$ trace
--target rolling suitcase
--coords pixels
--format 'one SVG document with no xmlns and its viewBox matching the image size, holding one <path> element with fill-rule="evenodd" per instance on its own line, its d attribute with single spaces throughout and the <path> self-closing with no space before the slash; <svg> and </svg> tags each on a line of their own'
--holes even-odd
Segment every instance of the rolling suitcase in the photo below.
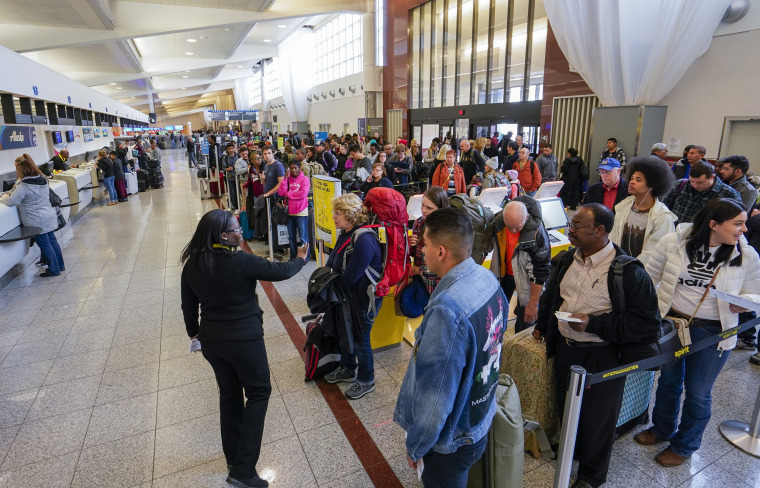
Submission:
<svg viewBox="0 0 760 488">
<path fill-rule="evenodd" d="M 533 326 L 510 337 L 505 337 L 502 349 L 501 373 L 510 375 L 519 390 L 523 418 L 526 422 L 525 429 L 525 449 L 531 452 L 535 458 L 553 457 L 548 440 L 557 433 L 559 426 L 559 414 L 557 410 L 556 400 L 553 358 L 547 361 L 546 344 L 538 342 L 532 336 Z"/>
<path fill-rule="evenodd" d="M 136 174 L 138 185 L 138 191 L 142 192 L 146 191 L 149 187 L 148 173 L 143 170 L 138 170 Z"/>
<path fill-rule="evenodd" d="M 155 189 L 159 189 L 163 187 L 163 183 L 164 179 L 160 169 L 148 169 L 148 175 L 151 188 Z"/>
<path fill-rule="evenodd" d="M 616 437 L 620 437 L 635 427 L 649 422 L 649 410 L 651 394 L 653 389 L 655 375 L 655 371 L 644 371 L 627 375 L 621 408 L 616 426 Z"/>
<path fill-rule="evenodd" d="M 125 173 L 125 178 L 127 189 L 128 194 L 133 194 L 138 193 L 139 189 L 138 188 L 138 182 L 137 177 L 135 173 Z"/>
</svg>

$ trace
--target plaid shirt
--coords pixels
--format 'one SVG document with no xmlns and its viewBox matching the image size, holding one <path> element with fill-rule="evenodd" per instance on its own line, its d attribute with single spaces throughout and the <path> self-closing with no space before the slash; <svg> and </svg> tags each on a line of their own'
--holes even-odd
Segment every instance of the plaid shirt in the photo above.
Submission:
<svg viewBox="0 0 760 488">
<path fill-rule="evenodd" d="M 412 230 L 414 235 L 418 237 L 418 241 L 414 251 L 414 263 L 420 268 L 422 280 L 426 286 L 428 293 L 432 294 L 441 278 L 429 271 L 426 265 L 423 250 L 423 240 L 424 218 L 420 217 L 414 222 Z"/>
<path fill-rule="evenodd" d="M 615 152 L 610 153 L 609 149 L 607 149 L 603 152 L 601 157 L 600 162 L 608 158 L 613 158 L 619 161 L 621 165 L 621 174 L 623 169 L 626 165 L 627 162 L 625 153 L 622 149 L 618 147 Z"/>
<path fill-rule="evenodd" d="M 709 201 L 715 198 L 730 198 L 736 200 L 741 203 L 741 197 L 737 191 L 725 184 L 717 177 L 715 177 L 715 183 L 711 188 L 702 192 L 697 192 L 689 182 L 688 178 L 677 180 L 673 189 L 664 199 L 663 202 L 678 218 L 678 223 L 692 222 L 694 215 Z"/>
</svg>

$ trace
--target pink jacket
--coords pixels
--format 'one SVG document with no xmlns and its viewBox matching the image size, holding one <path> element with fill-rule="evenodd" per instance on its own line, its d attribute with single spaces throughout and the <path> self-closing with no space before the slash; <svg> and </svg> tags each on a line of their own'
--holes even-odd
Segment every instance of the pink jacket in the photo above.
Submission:
<svg viewBox="0 0 760 488">
<path fill-rule="evenodd" d="M 301 173 L 294 179 L 289 171 L 287 176 L 282 182 L 278 191 L 279 195 L 288 198 L 288 214 L 293 215 L 298 214 L 307 208 L 308 204 L 308 196 L 310 189 L 310 182 L 308 177 Z"/>
</svg>

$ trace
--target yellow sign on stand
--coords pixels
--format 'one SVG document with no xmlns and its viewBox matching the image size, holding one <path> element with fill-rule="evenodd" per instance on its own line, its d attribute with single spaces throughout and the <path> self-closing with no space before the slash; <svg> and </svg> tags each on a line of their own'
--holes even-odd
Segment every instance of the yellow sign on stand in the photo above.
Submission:
<svg viewBox="0 0 760 488">
<path fill-rule="evenodd" d="M 333 248 L 337 240 L 337 231 L 332 216 L 332 200 L 341 195 L 341 180 L 336 179 L 325 175 L 315 175 L 312 182 L 313 186 L 313 192 L 315 223 L 316 229 L 315 234 L 317 239 L 323 241 L 326 246 Z"/>
</svg>

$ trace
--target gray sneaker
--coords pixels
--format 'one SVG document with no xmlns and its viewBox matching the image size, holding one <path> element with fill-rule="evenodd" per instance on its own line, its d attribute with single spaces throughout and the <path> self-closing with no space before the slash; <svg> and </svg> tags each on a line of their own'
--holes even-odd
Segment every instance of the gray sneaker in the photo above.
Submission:
<svg viewBox="0 0 760 488">
<path fill-rule="evenodd" d="M 373 382 L 369 384 L 363 384 L 356 381 L 347 391 L 346 389 L 345 396 L 349 399 L 356 400 L 369 393 L 375 391 L 375 383 Z"/>
<path fill-rule="evenodd" d="M 353 371 L 348 370 L 341 367 L 339 367 L 324 377 L 326 382 L 331 384 L 340 383 L 338 382 L 355 383 L 357 374 L 355 370 Z"/>
<path fill-rule="evenodd" d="M 755 344 L 755 340 L 749 341 L 745 341 L 741 339 L 737 341 L 737 349 L 740 349 L 753 351 L 756 349 Z"/>
<path fill-rule="evenodd" d="M 749 362 L 756 365 L 760 365 L 760 352 L 758 352 L 750 357 Z"/>
</svg>

